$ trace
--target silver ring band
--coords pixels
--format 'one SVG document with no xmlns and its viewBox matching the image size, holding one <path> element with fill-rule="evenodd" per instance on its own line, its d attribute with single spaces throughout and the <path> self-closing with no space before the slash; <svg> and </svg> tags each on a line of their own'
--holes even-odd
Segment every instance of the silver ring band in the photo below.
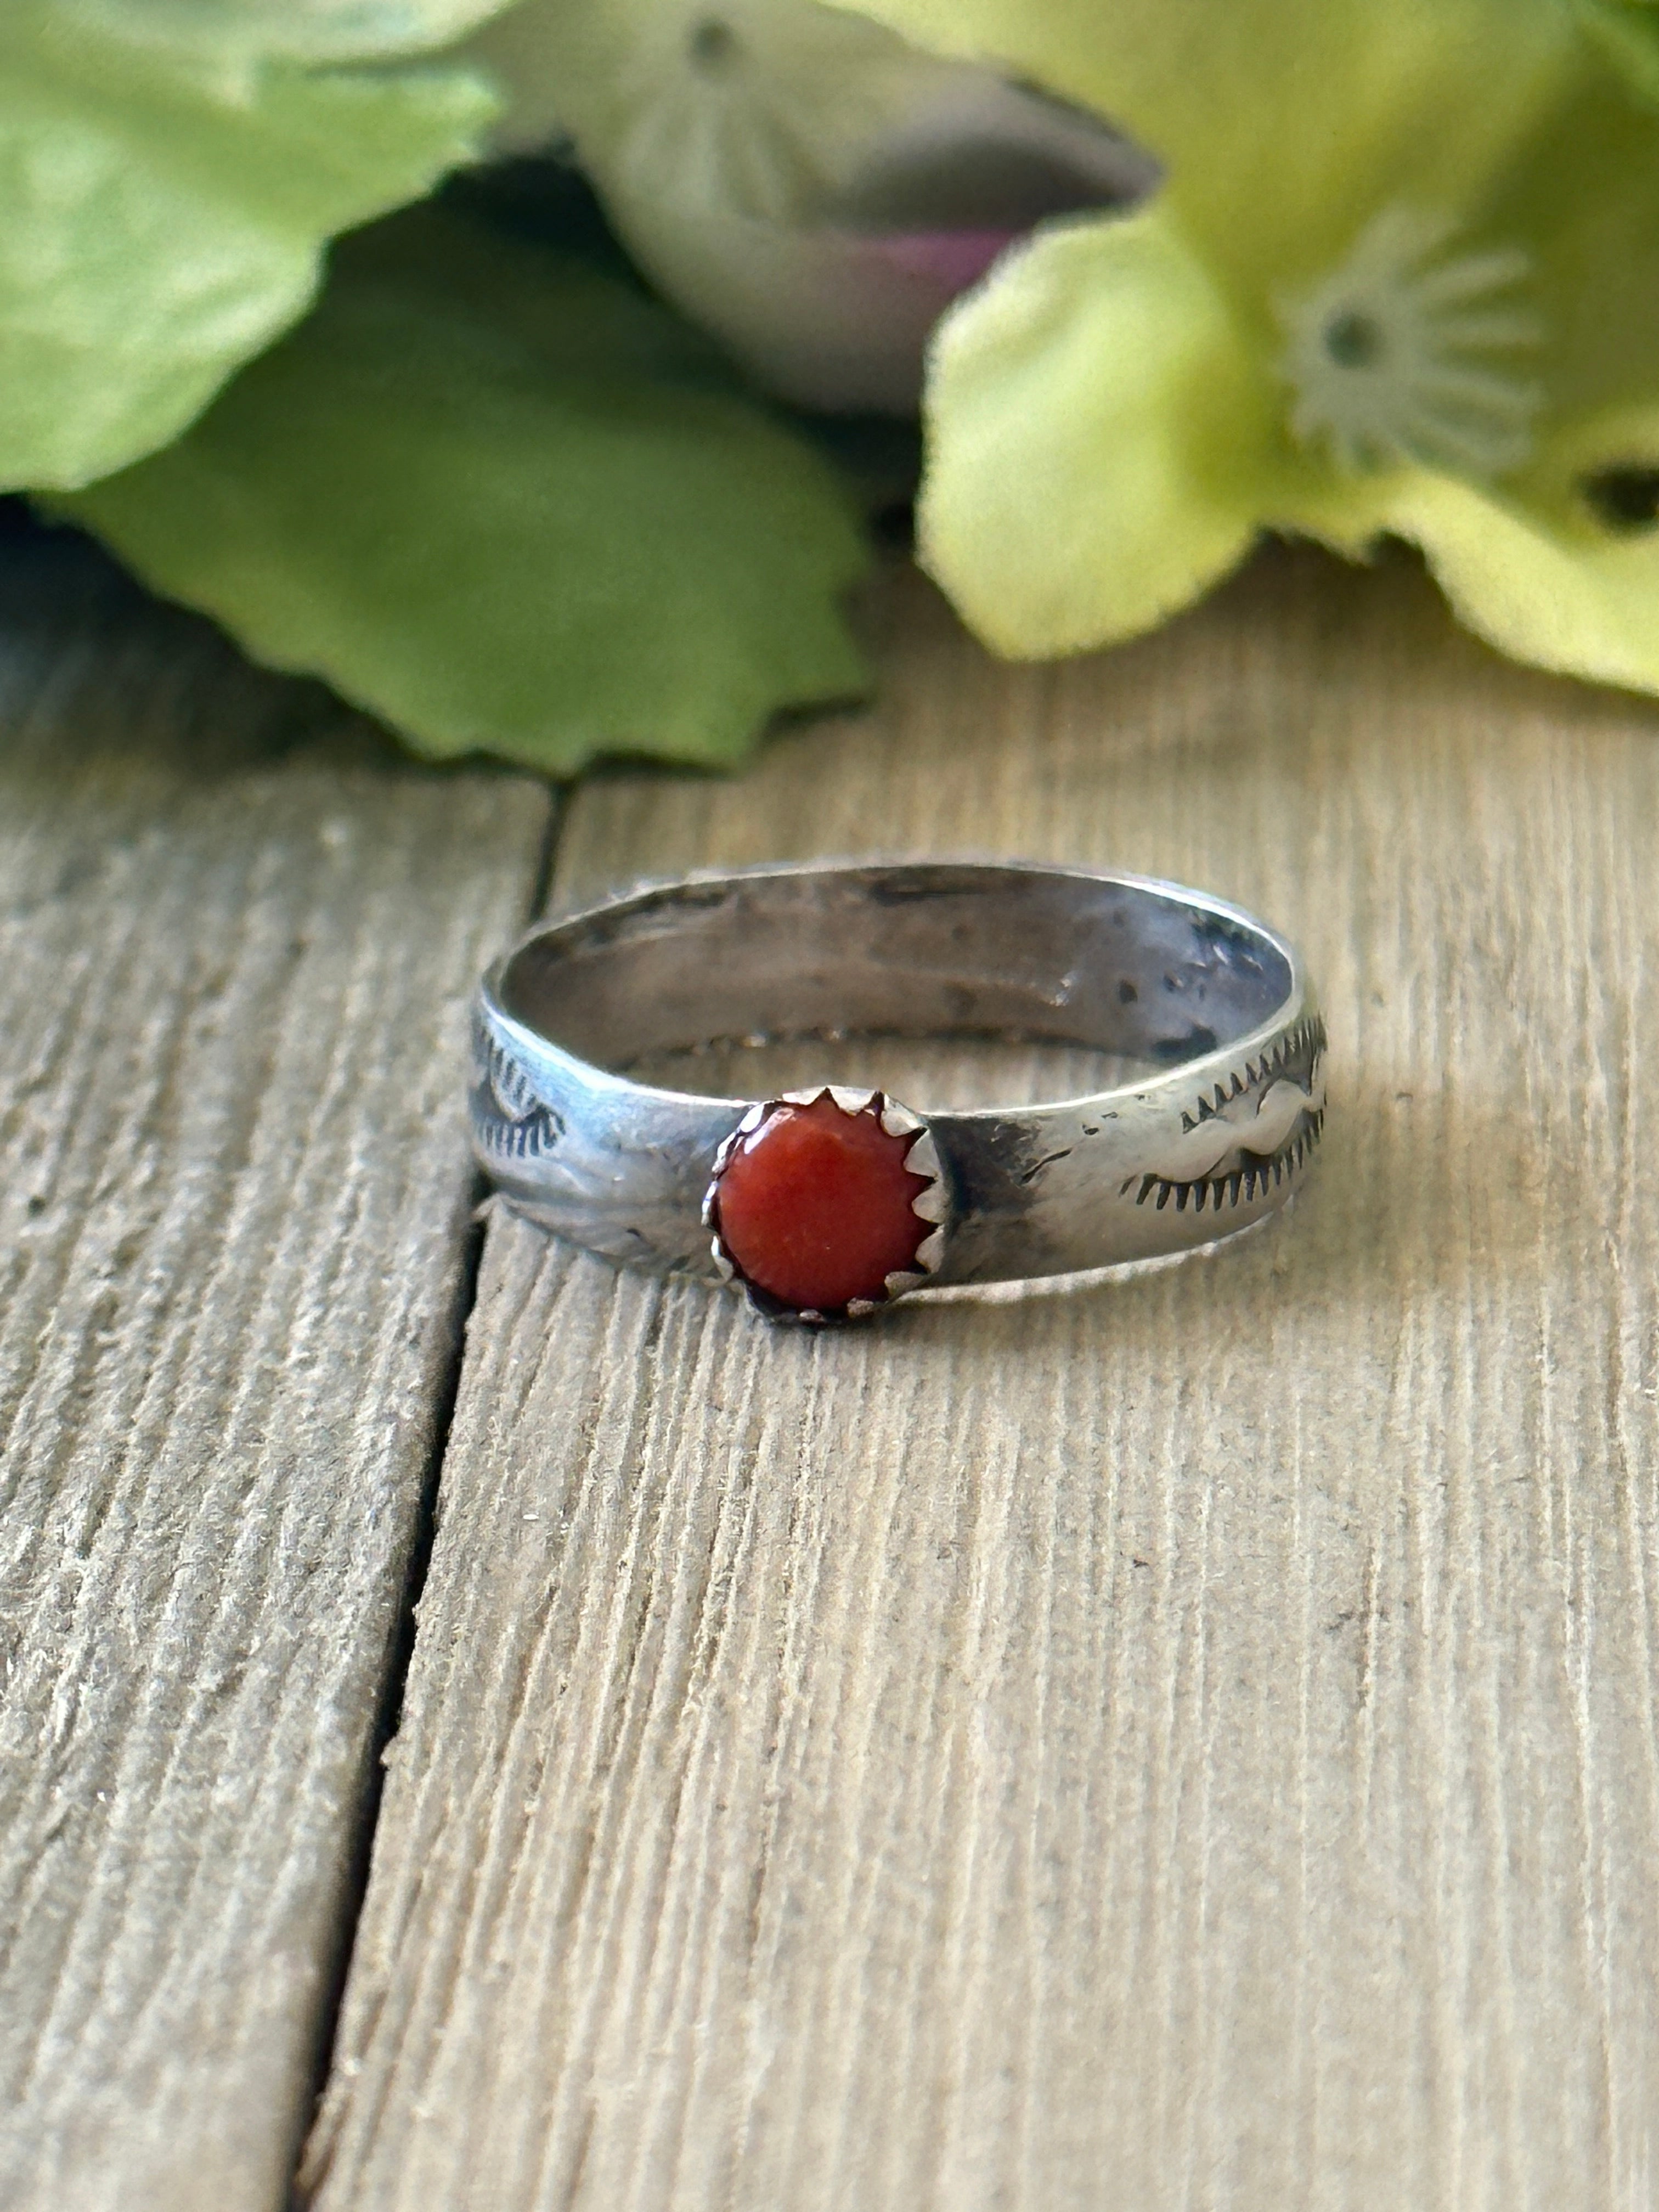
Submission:
<svg viewBox="0 0 1659 2212">
<path fill-rule="evenodd" d="M 774 1318 L 838 1320 L 926 1285 L 994 1282 L 1098 1268 L 1201 1245 L 1249 1227 L 1291 1195 L 1323 1127 L 1325 1030 L 1297 956 L 1277 933 L 1230 904 L 1177 886 L 1103 872 L 994 862 L 869 862 L 799 866 L 690 876 L 536 928 L 485 979 L 477 1000 L 472 1122 L 477 1158 L 514 1207 L 572 1242 L 628 1263 L 738 1279 Z M 1127 1057 L 1146 1073 L 1121 1088 L 1031 1106 L 924 1113 L 878 1093 L 824 1085 L 769 1100 L 720 1099 L 658 1088 L 617 1072 L 646 1055 L 731 1042 L 861 1034 L 1012 1038 L 1086 1047 Z M 872 1280 L 770 1255 L 793 1243 L 790 1175 L 840 1169 L 846 1139 L 872 1177 L 885 1237 L 860 1247 L 901 1259 Z M 819 1193 L 826 1235 L 873 1231 L 840 1184 L 839 1212 Z M 914 1213 L 915 1253 L 891 1210 Z"/>
</svg>

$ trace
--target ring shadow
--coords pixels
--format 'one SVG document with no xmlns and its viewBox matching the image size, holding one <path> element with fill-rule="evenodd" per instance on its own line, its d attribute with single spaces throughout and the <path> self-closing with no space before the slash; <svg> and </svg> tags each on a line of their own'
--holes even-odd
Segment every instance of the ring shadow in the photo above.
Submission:
<svg viewBox="0 0 1659 2212">
<path fill-rule="evenodd" d="M 1432 1132 L 1421 1127 L 1426 1117 L 1381 1085 L 1358 1094 L 1351 1080 L 1334 1091 L 1322 1156 L 1288 1206 L 1237 1237 L 1163 1260 L 1021 1284 L 942 1290 L 910 1297 L 878 1324 L 908 1347 L 1016 1357 L 1032 1342 L 1034 1317 L 1063 1300 L 1081 1329 L 1166 1328 L 1171 1299 L 1191 1307 L 1209 1342 L 1234 1331 L 1241 1343 L 1260 1340 L 1266 1303 L 1282 1314 L 1389 1307 L 1467 1279 L 1471 1271 L 1496 1279 L 1512 1274 L 1521 1254 L 1537 1246 L 1547 1189 L 1548 1214 L 1585 1218 L 1595 1200 L 1588 1173 L 1548 1150 L 1546 1133 L 1509 1102 L 1440 1097 Z"/>
</svg>

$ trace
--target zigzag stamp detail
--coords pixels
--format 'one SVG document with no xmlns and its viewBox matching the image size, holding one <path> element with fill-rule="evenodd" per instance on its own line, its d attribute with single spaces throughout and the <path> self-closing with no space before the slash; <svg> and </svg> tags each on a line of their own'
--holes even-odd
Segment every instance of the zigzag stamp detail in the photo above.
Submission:
<svg viewBox="0 0 1659 2212">
<path fill-rule="evenodd" d="M 1322 1066 L 1327 1040 L 1323 1022 L 1314 1016 L 1297 1024 L 1259 1060 L 1246 1062 L 1182 1116 L 1182 1132 L 1156 1170 L 1125 1179 L 1121 1194 L 1133 1192 L 1137 1206 L 1154 1202 L 1159 1211 L 1173 1203 L 1177 1212 L 1231 1211 L 1277 1187 L 1303 1170 L 1321 1140 L 1325 1120 L 1325 1090 Z"/>
<path fill-rule="evenodd" d="M 552 1152 L 565 1132 L 562 1118 L 537 1096 L 528 1077 L 480 1021 L 474 1029 L 476 1083 L 473 1097 L 474 1131 L 478 1146 L 493 1158 L 504 1163 L 540 1158 Z"/>
</svg>

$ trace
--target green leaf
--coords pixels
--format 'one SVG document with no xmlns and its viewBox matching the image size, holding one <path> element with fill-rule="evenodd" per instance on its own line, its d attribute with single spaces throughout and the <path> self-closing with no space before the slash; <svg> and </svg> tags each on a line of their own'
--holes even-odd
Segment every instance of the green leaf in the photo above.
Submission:
<svg viewBox="0 0 1659 2212">
<path fill-rule="evenodd" d="M 850 696 L 866 681 L 837 601 L 867 560 L 847 492 L 826 463 L 738 392 L 705 343 L 633 289 L 568 256 L 491 235 L 450 214 L 418 210 L 345 244 L 319 312 L 240 378 L 173 449 L 56 506 L 92 526 L 160 591 L 212 613 L 262 660 L 325 677 L 433 755 L 485 750 L 560 773 L 617 750 L 715 763 L 739 755 L 777 708 Z"/>
<path fill-rule="evenodd" d="M 75 488 L 167 444 L 232 374 L 303 314 L 313 297 L 329 237 L 423 194 L 443 172 L 472 155 L 495 110 L 495 94 L 474 72 L 421 62 L 395 67 L 309 69 L 286 58 L 263 58 L 246 44 L 177 50 L 155 37 L 141 0 L 7 0 L 0 18 L 0 488 Z M 249 27 L 295 21 L 272 4 L 231 10 Z M 313 3 L 299 18 L 321 21 L 326 11 Z"/>
<path fill-rule="evenodd" d="M 320 62 L 379 60 L 437 48 L 458 41 L 501 10 L 508 0 L 56 0 L 60 15 L 88 28 L 110 32 L 131 43 L 193 52 L 222 63 L 242 56 Z"/>
</svg>

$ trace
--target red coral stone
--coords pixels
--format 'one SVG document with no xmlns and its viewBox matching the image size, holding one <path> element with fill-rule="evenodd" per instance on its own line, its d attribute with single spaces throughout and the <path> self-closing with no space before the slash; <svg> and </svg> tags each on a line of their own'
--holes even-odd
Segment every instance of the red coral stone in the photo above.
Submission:
<svg viewBox="0 0 1659 2212">
<path fill-rule="evenodd" d="M 826 1094 L 808 1105 L 779 1103 L 736 1147 L 720 1178 L 715 1208 L 716 1227 L 727 1253 L 746 1281 L 801 1311 L 836 1312 L 854 1299 L 881 1299 L 888 1273 L 908 1270 L 931 1225 L 913 1212 L 912 1202 L 930 1180 L 908 1171 L 903 1163 L 915 1136 L 889 1134 L 880 1125 L 880 1102 L 849 1115 Z"/>
</svg>

